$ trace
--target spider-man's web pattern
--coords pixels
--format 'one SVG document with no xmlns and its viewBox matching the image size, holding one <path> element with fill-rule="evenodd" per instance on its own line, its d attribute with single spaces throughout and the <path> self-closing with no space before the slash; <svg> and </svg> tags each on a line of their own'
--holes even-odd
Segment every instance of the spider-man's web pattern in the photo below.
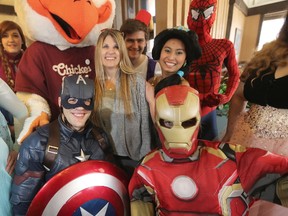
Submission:
<svg viewBox="0 0 288 216">
<path fill-rule="evenodd" d="M 202 116 L 203 116 L 216 109 L 218 105 L 226 103 L 230 100 L 238 85 L 239 81 L 239 71 L 235 55 L 235 51 L 232 42 L 226 39 L 213 39 L 210 35 L 210 31 L 214 21 L 217 1 L 215 0 L 193 0 L 190 5 L 187 21 L 189 28 L 198 34 L 202 50 L 202 57 L 192 63 L 191 72 L 187 78 L 191 86 L 199 91 L 199 95 L 201 102 L 201 106 Z M 222 72 L 222 67 L 223 64 L 227 67 L 228 75 L 227 88 L 225 94 L 218 94 L 221 82 Z"/>
</svg>

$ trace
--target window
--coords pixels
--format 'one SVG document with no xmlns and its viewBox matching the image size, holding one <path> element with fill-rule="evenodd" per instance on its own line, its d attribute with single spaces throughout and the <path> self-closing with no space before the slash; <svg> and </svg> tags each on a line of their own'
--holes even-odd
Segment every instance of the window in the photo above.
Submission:
<svg viewBox="0 0 288 216">
<path fill-rule="evenodd" d="M 262 23 L 261 31 L 258 45 L 257 50 L 260 50 L 263 46 L 264 44 L 272 41 L 276 39 L 284 22 L 285 19 L 283 17 L 281 18 L 274 18 L 264 19 Z"/>
</svg>

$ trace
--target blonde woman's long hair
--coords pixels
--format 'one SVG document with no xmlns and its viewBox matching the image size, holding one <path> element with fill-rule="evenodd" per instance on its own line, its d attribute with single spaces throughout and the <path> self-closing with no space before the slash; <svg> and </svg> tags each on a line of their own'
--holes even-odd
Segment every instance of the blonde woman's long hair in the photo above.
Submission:
<svg viewBox="0 0 288 216">
<path fill-rule="evenodd" d="M 288 15 L 287 13 L 286 18 L 284 24 L 281 29 L 277 39 L 269 43 L 265 44 L 261 50 L 255 53 L 255 54 L 251 61 L 247 64 L 241 77 L 241 79 L 245 81 L 249 76 L 253 74 L 257 77 L 262 76 L 262 77 L 268 74 L 274 73 L 277 67 L 280 66 L 286 66 L 287 64 L 288 52 Z M 266 74 L 261 74 L 265 71 L 268 71 L 264 73 Z"/>
<path fill-rule="evenodd" d="M 120 96 L 122 101 L 123 101 L 125 113 L 129 119 L 132 117 L 131 96 L 131 88 L 130 84 L 135 84 L 135 71 L 129 58 L 126 46 L 121 32 L 115 29 L 105 29 L 100 35 L 97 42 L 96 46 L 95 55 L 95 71 L 96 75 L 95 82 L 95 97 L 94 110 L 98 111 L 101 106 L 103 96 L 106 86 L 105 82 L 107 78 L 104 69 L 101 58 L 101 52 L 105 38 L 110 35 L 118 46 L 120 54 L 119 71 L 120 69 Z"/>
</svg>

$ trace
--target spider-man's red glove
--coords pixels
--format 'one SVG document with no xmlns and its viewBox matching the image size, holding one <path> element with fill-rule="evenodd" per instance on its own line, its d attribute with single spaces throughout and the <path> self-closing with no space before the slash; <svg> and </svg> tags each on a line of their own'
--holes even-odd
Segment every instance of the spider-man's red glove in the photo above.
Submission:
<svg viewBox="0 0 288 216">
<path fill-rule="evenodd" d="M 227 96 L 222 94 L 210 94 L 206 96 L 203 100 L 202 105 L 208 106 L 211 107 L 218 106 L 218 105 L 226 103 L 228 100 Z"/>
</svg>

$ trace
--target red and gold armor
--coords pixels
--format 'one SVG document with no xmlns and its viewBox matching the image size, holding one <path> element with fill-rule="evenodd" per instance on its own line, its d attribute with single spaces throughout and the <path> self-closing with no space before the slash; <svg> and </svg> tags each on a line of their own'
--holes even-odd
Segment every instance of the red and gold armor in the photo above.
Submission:
<svg viewBox="0 0 288 216">
<path fill-rule="evenodd" d="M 195 215 L 248 215 L 249 209 L 256 198 L 250 195 L 255 191 L 255 184 L 260 180 L 271 184 L 267 174 L 276 176 L 273 182 L 288 172 L 288 158 L 276 155 L 260 149 L 246 148 L 242 146 L 210 141 L 202 141 L 197 139 L 200 117 L 199 101 L 197 91 L 189 86 L 177 85 L 162 89 L 156 96 L 156 124 L 162 145 L 161 149 L 155 150 L 147 155 L 136 169 L 129 183 L 129 191 L 131 207 L 131 216 L 154 215 L 166 216 Z"/>
</svg>

